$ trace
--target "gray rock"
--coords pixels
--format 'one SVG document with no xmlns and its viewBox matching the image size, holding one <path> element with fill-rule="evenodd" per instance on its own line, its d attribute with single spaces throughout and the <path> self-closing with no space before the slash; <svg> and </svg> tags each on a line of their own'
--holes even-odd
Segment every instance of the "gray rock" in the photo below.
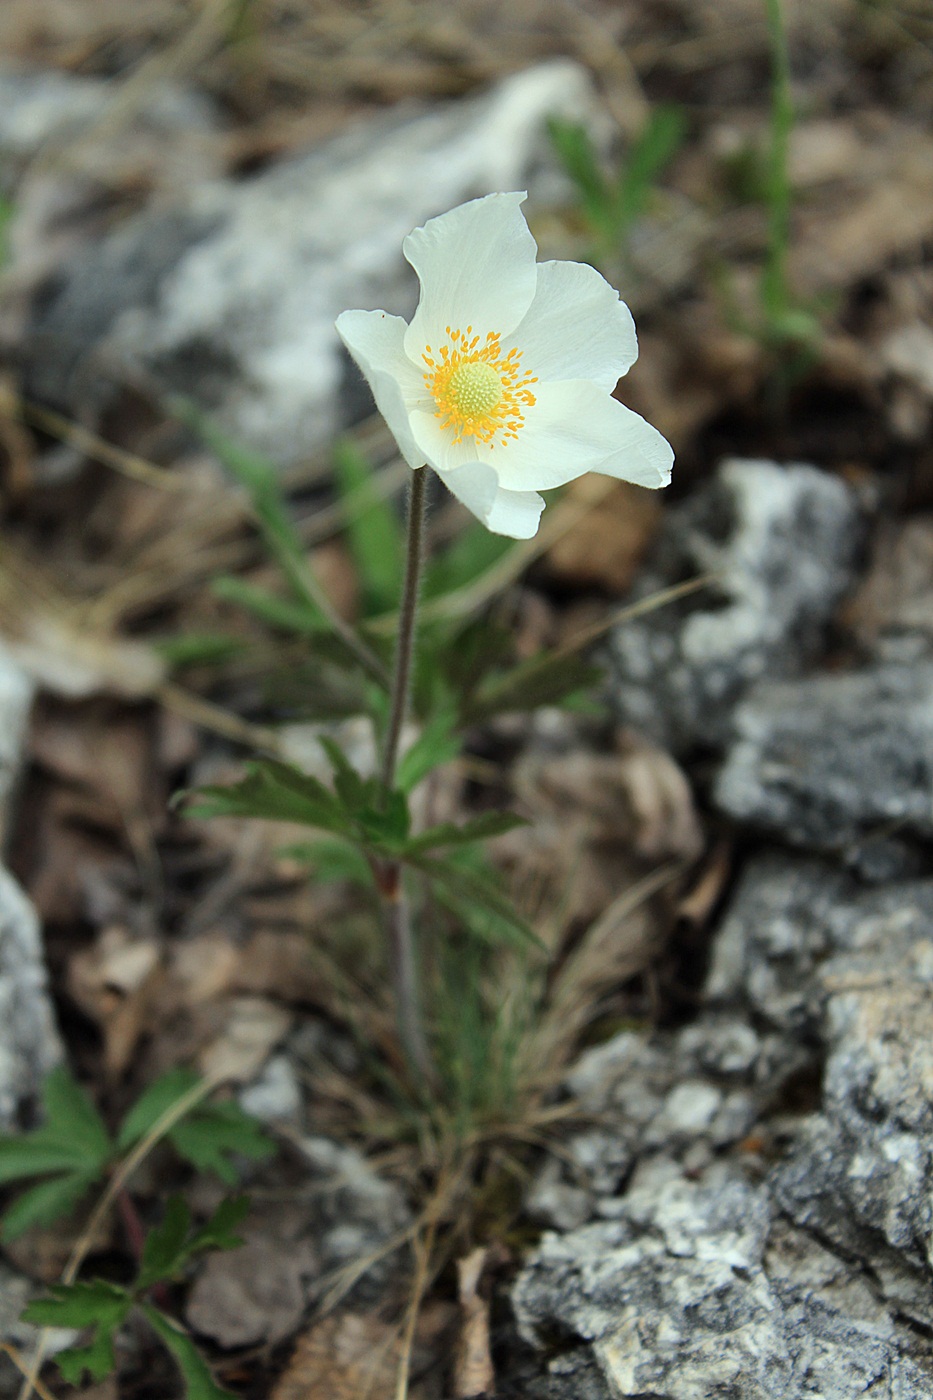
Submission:
<svg viewBox="0 0 933 1400">
<path fill-rule="evenodd" d="M 658 1400 L 796 1400 L 805 1395 L 828 1400 L 849 1400 L 871 1391 L 916 1400 L 928 1395 L 933 1377 L 929 1343 L 894 1321 L 862 1278 L 803 1233 L 773 1220 L 767 1191 L 750 1185 L 731 1169 L 717 1166 L 700 1183 L 670 1178 L 630 1191 L 614 1221 L 587 1226 L 564 1236 L 547 1235 L 518 1278 L 511 1295 L 518 1326 L 526 1341 L 546 1352 L 557 1351 L 548 1368 L 556 1381 L 571 1368 L 596 1362 L 611 1396 Z M 540 1394 L 574 1394 L 556 1387 Z"/>
<path fill-rule="evenodd" d="M 857 499 L 842 481 L 808 466 L 733 459 L 722 464 L 714 481 L 669 513 L 653 562 L 638 587 L 638 597 L 701 575 L 715 574 L 715 582 L 685 599 L 618 628 L 609 643 L 610 700 L 620 717 L 675 753 L 722 747 L 729 736 L 731 711 L 749 685 L 764 676 L 793 676 L 818 653 L 827 626 L 840 600 L 853 583 L 863 533 Z"/>
<path fill-rule="evenodd" d="M 40 931 L 36 912 L 12 876 L 0 864 L 0 1131 L 15 1129 L 21 1108 L 34 1101 L 46 1073 L 60 1061 L 62 1052 L 48 995 Z M 6 836 L 11 818 L 11 801 L 22 762 L 33 686 L 0 646 L 0 842 Z"/>
<path fill-rule="evenodd" d="M 835 909 L 831 924 L 833 951 L 819 966 L 817 978 L 825 1003 L 822 1034 L 827 1050 L 821 1111 L 806 1122 L 791 1152 L 772 1176 L 778 1200 L 793 1218 L 872 1267 L 884 1292 L 900 1309 L 933 1327 L 933 1104 L 929 1093 L 933 1078 L 933 880 L 862 893 Z"/>
<path fill-rule="evenodd" d="M 301 1137 L 296 1144 L 309 1169 L 309 1184 L 301 1194 L 306 1201 L 306 1234 L 316 1253 L 316 1266 L 311 1272 L 311 1297 L 316 1303 L 330 1286 L 358 1287 L 357 1297 L 377 1298 L 394 1268 L 392 1241 L 401 1238 L 412 1222 L 411 1211 L 399 1186 L 379 1176 L 359 1151 L 323 1137 Z"/>
<path fill-rule="evenodd" d="M 84 415 L 107 402 L 121 376 L 141 374 L 158 391 L 192 395 L 231 435 L 286 462 L 331 439 L 335 431 L 370 403 L 356 379 L 356 402 L 339 402 L 347 368 L 333 328 L 334 317 L 346 307 L 379 307 L 399 313 L 411 310 L 416 298 L 416 281 L 400 255 L 403 236 L 426 218 L 489 190 L 522 187 L 547 159 L 544 119 L 554 111 L 579 116 L 592 100 L 584 69 L 561 60 L 510 77 L 487 94 L 424 112 L 395 114 L 363 122 L 309 153 L 242 182 L 224 181 L 199 189 L 183 204 L 142 214 L 80 253 L 36 303 L 23 361 L 27 393 Z"/>
<path fill-rule="evenodd" d="M 33 159 L 49 143 L 93 140 L 99 124 L 106 121 L 118 100 L 115 85 L 103 79 L 44 70 L 0 68 L 0 155 L 7 160 L 23 162 Z M 211 128 L 215 117 L 207 97 L 171 84 L 159 84 L 137 100 L 130 125 L 131 140 L 143 129 L 162 142 L 163 155 L 167 155 L 166 142 L 185 134 L 190 141 L 192 130 Z M 126 153 L 127 121 L 121 123 L 120 156 Z"/>
<path fill-rule="evenodd" d="M 0 1130 L 8 1131 L 16 1126 L 20 1110 L 35 1099 L 45 1075 L 61 1060 L 62 1052 L 49 998 L 38 919 L 34 909 L 12 876 L 0 866 Z"/>
<path fill-rule="evenodd" d="M 0 642 L 0 849 L 5 843 L 8 834 L 11 800 L 22 764 L 30 710 L 34 693 L 32 683 Z"/>
<path fill-rule="evenodd" d="M 933 663 L 908 665 L 882 663 L 860 672 L 778 684 L 762 684 L 739 708 L 734 717 L 736 736 L 715 784 L 715 801 L 725 813 L 806 849 L 838 852 L 870 878 L 882 879 L 911 872 L 911 840 L 929 841 L 933 833 Z"/>
</svg>

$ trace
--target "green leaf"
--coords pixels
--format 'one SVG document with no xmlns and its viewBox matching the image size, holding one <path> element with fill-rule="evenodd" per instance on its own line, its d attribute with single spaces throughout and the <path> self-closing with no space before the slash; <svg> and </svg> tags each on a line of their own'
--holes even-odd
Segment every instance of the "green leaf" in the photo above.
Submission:
<svg viewBox="0 0 933 1400">
<path fill-rule="evenodd" d="M 193 401 L 177 396 L 170 401 L 170 410 L 209 447 L 228 470 L 247 490 L 267 549 L 286 577 L 296 596 L 324 625 L 324 615 L 319 603 L 321 590 L 307 562 L 303 545 L 291 520 L 279 473 L 271 460 L 242 446 L 226 435 L 204 415 Z"/>
<path fill-rule="evenodd" d="M 142 1310 L 153 1329 L 173 1356 L 179 1367 L 185 1382 L 187 1400 L 232 1400 L 231 1393 L 218 1386 L 189 1336 L 158 1309 L 148 1304 L 142 1304 Z"/>
<path fill-rule="evenodd" d="M 178 1153 L 199 1170 L 213 1171 L 225 1182 L 232 1184 L 238 1180 L 233 1158 L 241 1156 L 256 1160 L 266 1159 L 276 1152 L 276 1144 L 262 1130 L 259 1125 L 234 1102 L 201 1104 L 187 1117 L 169 1131 L 168 1137 Z"/>
<path fill-rule="evenodd" d="M 418 856 L 408 861 L 432 881 L 438 899 L 459 916 L 478 937 L 494 946 L 501 941 L 523 949 L 532 944 L 540 950 L 543 946 L 535 933 L 518 914 L 496 880 L 490 873 L 455 863 L 449 859 L 436 859 L 429 856 Z"/>
<path fill-rule="evenodd" d="M 52 1287 L 52 1298 L 39 1299 L 29 1305 L 23 1315 L 25 1320 L 44 1326 L 61 1327 L 94 1328 L 91 1339 L 85 1346 L 65 1349 L 54 1358 L 64 1379 L 70 1384 L 79 1386 L 86 1371 L 95 1382 L 101 1380 L 115 1369 L 113 1338 L 115 1332 L 125 1319 L 132 1305 L 132 1298 L 125 1290 L 101 1280 Z"/>
<path fill-rule="evenodd" d="M 191 815 L 200 818 L 216 816 L 242 816 L 294 822 L 346 835 L 351 834 L 351 826 L 343 807 L 336 797 L 317 780 L 288 765 L 270 760 L 262 760 L 247 764 L 247 776 L 238 783 L 225 787 L 208 787 L 196 790 L 192 795 L 194 800 L 189 810 Z"/>
<path fill-rule="evenodd" d="M 48 1122 L 65 1138 L 71 1140 L 80 1151 L 82 1159 L 89 1164 L 102 1164 L 110 1154 L 111 1144 L 105 1125 L 85 1090 L 80 1087 L 66 1068 L 61 1067 L 52 1071 L 45 1080 L 42 1095 Z"/>
<path fill-rule="evenodd" d="M 167 1072 L 146 1089 L 126 1115 L 119 1130 L 117 1142 L 121 1151 L 133 1146 L 155 1125 L 170 1108 L 193 1089 L 200 1081 L 199 1076 L 188 1069 L 177 1068 Z M 190 1111 L 200 1106 L 196 1102 Z"/>
<path fill-rule="evenodd" d="M 447 823 L 430 828 L 411 840 L 405 848 L 406 858 L 440 848 L 469 844 L 491 838 L 528 824 L 525 819 L 510 813 L 487 813 L 459 825 Z"/>
<path fill-rule="evenodd" d="M 157 1281 L 170 1278 L 182 1268 L 188 1257 L 187 1240 L 191 1222 L 190 1212 L 184 1200 L 179 1195 L 174 1195 L 168 1200 L 162 1222 L 148 1233 L 144 1243 L 137 1283 L 138 1290 L 144 1291 Z"/>
<path fill-rule="evenodd" d="M 24 1320 L 39 1326 L 70 1328 L 82 1328 L 98 1324 L 107 1327 L 120 1325 L 132 1304 L 131 1296 L 124 1289 L 103 1280 L 94 1280 L 52 1286 L 47 1297 L 36 1299 L 29 1303 L 23 1313 Z"/>
<path fill-rule="evenodd" d="M 616 236 L 621 237 L 645 208 L 652 186 L 683 143 L 686 130 L 686 123 L 683 111 L 676 106 L 659 106 L 652 109 L 640 134 L 630 149 L 619 183 L 615 202 Z"/>
<path fill-rule="evenodd" d="M 576 186 L 584 209 L 591 223 L 605 234 L 609 232 L 612 218 L 613 198 L 608 182 L 602 171 L 593 142 L 584 124 L 553 115 L 547 122 L 547 128 L 554 150 L 565 170 Z"/>
<path fill-rule="evenodd" d="M 243 1240 L 235 1231 L 245 1218 L 250 1208 L 249 1196 L 238 1196 L 224 1199 L 211 1218 L 195 1233 L 190 1242 L 190 1250 L 191 1254 L 211 1249 L 234 1249 L 242 1246 Z"/>
<path fill-rule="evenodd" d="M 100 1325 L 95 1331 L 91 1342 L 82 1347 L 66 1348 L 53 1357 L 64 1380 L 70 1385 L 79 1386 L 86 1371 L 92 1381 L 100 1381 L 115 1370 L 116 1364 L 113 1342 L 113 1330 Z"/>
<path fill-rule="evenodd" d="M 355 815 L 375 800 L 377 789 L 373 780 L 363 778 L 352 765 L 337 742 L 329 736 L 321 735 L 319 742 L 333 768 L 335 789 L 348 814 Z"/>
<path fill-rule="evenodd" d="M 105 1125 L 85 1092 L 63 1066 L 52 1071 L 45 1080 L 42 1093 L 47 1121 L 39 1128 L 27 1134 L 0 1138 L 0 1184 L 31 1176 L 77 1171 L 92 1177 L 101 1171 L 111 1155 L 112 1147 Z"/>
<path fill-rule="evenodd" d="M 542 706 L 557 704 L 579 691 L 597 683 L 601 677 L 601 670 L 573 655 L 544 653 L 521 664 L 505 674 L 492 678 L 480 687 L 468 703 L 465 719 L 473 724 L 503 713 L 530 711 Z"/>
<path fill-rule="evenodd" d="M 243 1244 L 241 1237 L 233 1233 L 234 1227 L 240 1223 L 249 1209 L 249 1199 L 243 1196 L 225 1200 L 207 1223 L 192 1234 L 190 1212 L 182 1197 L 173 1196 L 168 1201 L 162 1223 L 150 1232 L 145 1241 L 136 1288 L 137 1293 L 146 1292 L 155 1282 L 175 1278 L 196 1254 L 212 1249 L 230 1249 Z"/>
<path fill-rule="evenodd" d="M 297 844 L 283 848 L 280 854 L 306 863 L 312 868 L 317 879 L 321 881 L 348 881 L 370 889 L 373 883 L 373 874 L 371 866 L 357 846 L 347 841 L 334 838 L 307 843 Z"/>
<path fill-rule="evenodd" d="M 47 1226 L 69 1213 L 88 1191 L 100 1174 L 97 1170 L 75 1172 L 43 1182 L 20 1195 L 6 1210 L 2 1219 L 2 1237 L 5 1242 L 10 1242 L 34 1226 Z"/>
<path fill-rule="evenodd" d="M 423 595 L 425 599 L 433 599 L 466 587 L 477 579 L 515 547 L 515 542 L 504 536 L 493 534 L 477 521 L 470 521 L 443 552 L 429 560 L 425 569 Z"/>
<path fill-rule="evenodd" d="M 221 575 L 213 580 L 211 590 L 215 597 L 238 606 L 251 613 L 265 624 L 285 632 L 305 636 L 320 633 L 325 625 L 319 612 L 309 607 L 305 601 L 283 598 L 265 589 L 247 582 L 235 576 Z"/>
<path fill-rule="evenodd" d="M 336 482 L 348 514 L 346 532 L 348 545 L 362 585 L 364 614 L 368 616 L 390 611 L 397 606 L 400 593 L 404 559 L 403 538 L 398 519 L 391 505 L 381 498 L 375 487 L 374 474 L 365 458 L 351 441 L 344 439 L 336 443 L 333 452 Z"/>
<path fill-rule="evenodd" d="M 398 762 L 395 781 L 398 788 L 408 795 L 434 769 L 457 757 L 462 747 L 462 741 L 453 730 L 457 718 L 451 711 L 445 711 L 430 722 Z"/>
<path fill-rule="evenodd" d="M 190 666 L 219 664 L 243 653 L 246 644 L 240 639 L 222 634 L 200 633 L 182 633 L 156 640 L 153 644 L 154 651 L 172 667 L 178 669 Z"/>
</svg>

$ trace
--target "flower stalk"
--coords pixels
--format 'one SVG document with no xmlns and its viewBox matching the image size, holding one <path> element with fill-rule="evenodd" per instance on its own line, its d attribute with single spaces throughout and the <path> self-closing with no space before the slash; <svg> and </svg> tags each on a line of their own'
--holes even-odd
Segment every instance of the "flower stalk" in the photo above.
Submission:
<svg viewBox="0 0 933 1400">
<path fill-rule="evenodd" d="M 377 882 L 385 913 L 390 968 L 400 1040 L 410 1067 L 424 1088 L 431 1084 L 434 1073 L 424 1029 L 409 903 L 400 862 L 386 862 L 377 873 Z M 408 713 L 424 544 L 424 531 L 428 468 L 413 471 L 409 490 L 406 561 L 390 701 L 381 776 L 386 791 L 393 787 L 402 731 Z"/>
</svg>

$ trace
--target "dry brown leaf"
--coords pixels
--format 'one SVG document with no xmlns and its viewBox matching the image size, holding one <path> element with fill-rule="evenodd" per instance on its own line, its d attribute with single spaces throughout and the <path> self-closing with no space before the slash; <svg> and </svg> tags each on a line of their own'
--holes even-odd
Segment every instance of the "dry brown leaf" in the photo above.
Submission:
<svg viewBox="0 0 933 1400">
<path fill-rule="evenodd" d="M 397 1371 L 401 1352 L 400 1332 L 373 1316 L 345 1312 L 327 1316 L 313 1326 L 300 1340 L 285 1372 L 273 1390 L 270 1400 L 372 1400 L 395 1400 Z"/>
<path fill-rule="evenodd" d="M 490 1347 L 490 1313 L 488 1301 L 479 1294 L 478 1289 L 490 1253 L 487 1248 L 479 1247 L 457 1262 L 458 1294 L 461 1313 L 460 1330 L 454 1365 L 454 1381 L 453 1388 L 455 1400 L 474 1400 L 478 1397 L 492 1395 L 495 1388 L 495 1376 Z"/>
<path fill-rule="evenodd" d="M 244 1083 L 255 1077 L 273 1048 L 284 1038 L 291 1026 L 293 1017 L 285 1010 L 262 997 L 236 997 L 226 1003 L 224 1029 L 198 1056 L 198 1069 L 208 1078 L 216 1076 L 229 1081 Z"/>
<path fill-rule="evenodd" d="M 100 1026 L 104 1041 L 104 1067 L 109 1077 L 118 1079 L 131 1064 L 140 1041 L 159 1022 L 158 1007 L 164 976 L 161 948 L 155 939 L 135 938 L 124 927 L 112 926 L 103 930 L 95 944 L 74 954 L 68 965 L 68 988 L 77 1005 Z"/>
<path fill-rule="evenodd" d="M 225 1347 L 238 1347 L 264 1342 L 275 1344 L 292 1334 L 300 1325 L 306 1302 L 303 1276 L 314 1265 L 309 1247 L 293 1240 L 286 1242 L 262 1235 L 252 1235 L 239 1250 L 211 1255 L 190 1291 L 186 1310 L 187 1320 L 193 1328 Z"/>
</svg>

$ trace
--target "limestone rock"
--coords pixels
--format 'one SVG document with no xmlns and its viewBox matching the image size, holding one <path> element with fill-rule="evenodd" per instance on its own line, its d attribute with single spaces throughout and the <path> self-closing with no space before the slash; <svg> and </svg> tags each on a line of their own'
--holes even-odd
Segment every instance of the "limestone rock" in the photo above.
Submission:
<svg viewBox="0 0 933 1400">
<path fill-rule="evenodd" d="M 515 1314 L 524 1339 L 543 1348 L 561 1343 L 550 1367 L 556 1386 L 539 1394 L 570 1395 L 558 1386 L 568 1363 L 596 1361 L 610 1396 L 669 1400 L 702 1400 L 727 1395 L 737 1400 L 796 1400 L 807 1394 L 827 1400 L 850 1400 L 894 1379 L 899 1400 L 922 1400 L 933 1381 L 929 1343 L 893 1320 L 863 1279 L 807 1236 L 774 1219 L 767 1191 L 750 1185 L 728 1167 L 716 1166 L 699 1182 L 667 1178 L 628 1192 L 614 1221 L 586 1226 L 563 1236 L 547 1235 L 512 1290 Z M 591 1345 L 570 1349 L 574 1341 Z"/>
<path fill-rule="evenodd" d="M 749 685 L 764 676 L 793 676 L 817 654 L 832 613 L 853 582 L 862 536 L 859 506 L 854 494 L 843 482 L 812 467 L 733 459 L 722 464 L 714 481 L 668 513 L 656 554 L 637 591 L 640 597 L 700 575 L 715 574 L 713 583 L 682 601 L 619 627 L 611 638 L 609 698 L 620 717 L 675 753 L 722 747 L 729 736 L 731 711 Z"/>
<path fill-rule="evenodd" d="M 46 1073 L 60 1060 L 62 1054 L 47 990 L 41 936 L 36 912 L 14 879 L 0 864 L 0 1132 L 15 1127 L 21 1108 L 34 1101 Z M 0 841 L 6 835 L 10 822 L 11 799 L 22 762 L 32 691 L 30 683 L 8 655 L 0 647 Z"/>
<path fill-rule="evenodd" d="M 933 836 L 933 663 L 881 663 L 852 674 L 822 676 L 796 682 L 762 684 L 738 709 L 734 718 L 736 736 L 715 784 L 715 802 L 731 816 L 805 849 L 838 852 L 870 878 L 886 878 L 910 872 L 912 846 Z"/>
</svg>

